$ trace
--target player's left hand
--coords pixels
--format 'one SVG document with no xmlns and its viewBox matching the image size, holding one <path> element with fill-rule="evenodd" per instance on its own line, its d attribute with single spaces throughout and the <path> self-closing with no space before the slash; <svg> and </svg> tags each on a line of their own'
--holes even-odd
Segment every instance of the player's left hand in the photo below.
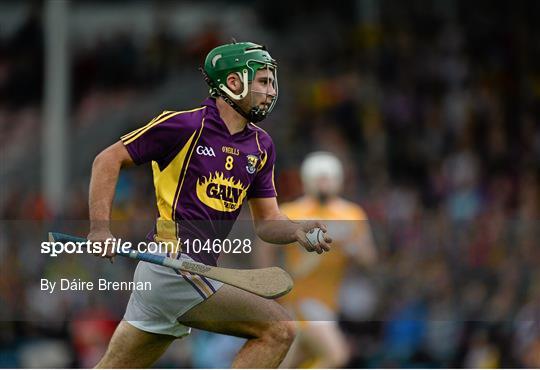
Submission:
<svg viewBox="0 0 540 370">
<path fill-rule="evenodd" d="M 330 251 L 331 247 L 330 246 L 332 239 L 327 233 L 327 226 L 319 221 L 306 221 L 301 223 L 301 227 L 296 231 L 296 241 L 300 244 L 309 252 L 315 251 L 319 254 Z M 318 239 L 320 241 L 313 246 L 308 240 L 306 234 L 316 228 L 320 228 L 323 232 L 323 240 Z"/>
</svg>

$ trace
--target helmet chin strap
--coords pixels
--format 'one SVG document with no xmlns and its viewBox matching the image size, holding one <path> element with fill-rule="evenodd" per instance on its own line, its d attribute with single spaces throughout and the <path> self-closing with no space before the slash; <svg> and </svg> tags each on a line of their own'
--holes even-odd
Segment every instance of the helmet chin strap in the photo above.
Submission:
<svg viewBox="0 0 540 370">
<path fill-rule="evenodd" d="M 249 121 L 252 121 L 251 114 L 247 113 L 235 102 L 226 94 L 220 91 L 219 96 L 236 111 L 246 119 Z"/>
<path fill-rule="evenodd" d="M 266 118 L 267 112 L 263 110 L 258 107 L 252 107 L 250 111 L 246 112 L 235 102 L 228 96 L 224 93 L 220 93 L 219 96 L 236 111 L 246 119 L 250 122 L 255 123 L 259 122 Z"/>
</svg>

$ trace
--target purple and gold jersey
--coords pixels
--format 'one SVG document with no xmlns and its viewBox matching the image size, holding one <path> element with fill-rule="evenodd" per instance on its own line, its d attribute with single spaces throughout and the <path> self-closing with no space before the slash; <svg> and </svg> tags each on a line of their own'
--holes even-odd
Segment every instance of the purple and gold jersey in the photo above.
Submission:
<svg viewBox="0 0 540 370">
<path fill-rule="evenodd" d="M 273 142 L 266 132 L 252 123 L 247 124 L 243 131 L 231 135 L 220 116 L 214 99 L 208 97 L 201 107 L 187 111 L 165 111 L 146 125 L 122 137 L 122 141 L 136 165 L 152 162 L 154 185 L 159 216 L 155 232 L 157 237 L 165 239 L 222 239 L 226 238 L 240 212 L 241 207 L 246 199 L 272 197 L 276 196 L 273 176 L 275 157 Z M 216 265 L 218 254 L 207 253 L 189 256 L 206 264 Z"/>
</svg>

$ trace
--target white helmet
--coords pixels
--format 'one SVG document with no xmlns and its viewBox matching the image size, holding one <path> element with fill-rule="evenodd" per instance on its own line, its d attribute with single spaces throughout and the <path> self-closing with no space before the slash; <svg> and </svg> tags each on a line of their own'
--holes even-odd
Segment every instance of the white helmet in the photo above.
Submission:
<svg viewBox="0 0 540 370">
<path fill-rule="evenodd" d="M 305 193 L 315 196 L 324 191 L 332 195 L 337 195 L 342 189 L 344 173 L 341 161 L 334 155 L 328 152 L 318 151 L 308 155 L 301 166 L 301 176 Z M 327 181 L 322 181 L 321 179 L 325 179 Z M 324 186 L 325 190 L 320 188 Z"/>
</svg>

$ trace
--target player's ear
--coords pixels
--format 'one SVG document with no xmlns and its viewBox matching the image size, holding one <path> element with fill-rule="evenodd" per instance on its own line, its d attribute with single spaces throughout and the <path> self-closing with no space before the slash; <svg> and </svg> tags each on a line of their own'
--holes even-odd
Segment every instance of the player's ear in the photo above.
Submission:
<svg viewBox="0 0 540 370">
<path fill-rule="evenodd" d="M 243 89 L 243 85 L 237 73 L 230 73 L 227 77 L 227 86 L 230 90 L 236 94 L 240 93 Z"/>
</svg>

